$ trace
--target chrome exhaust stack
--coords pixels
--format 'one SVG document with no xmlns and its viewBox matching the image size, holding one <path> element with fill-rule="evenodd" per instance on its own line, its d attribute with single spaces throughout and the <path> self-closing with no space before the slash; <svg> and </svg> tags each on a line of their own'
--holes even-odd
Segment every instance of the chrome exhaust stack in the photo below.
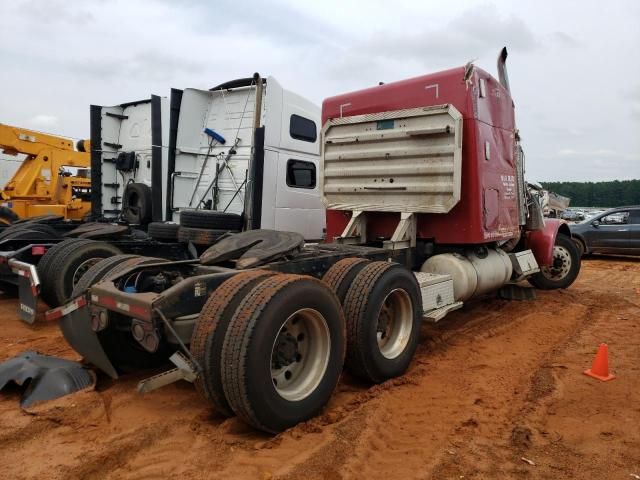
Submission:
<svg viewBox="0 0 640 480">
<path fill-rule="evenodd" d="M 497 62 L 497 69 L 498 73 L 499 81 L 509 93 L 511 93 L 509 83 L 506 65 L 506 60 L 508 55 L 507 48 L 503 47 L 498 57 Z"/>
</svg>

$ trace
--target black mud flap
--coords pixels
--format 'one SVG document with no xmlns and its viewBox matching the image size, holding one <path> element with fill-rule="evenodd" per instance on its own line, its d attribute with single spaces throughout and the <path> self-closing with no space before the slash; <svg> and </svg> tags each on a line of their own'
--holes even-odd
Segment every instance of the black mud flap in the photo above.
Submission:
<svg viewBox="0 0 640 480">
<path fill-rule="evenodd" d="M 95 375 L 77 362 L 40 354 L 33 351 L 27 351 L 0 364 L 0 390 L 12 381 L 22 386 L 28 384 L 21 398 L 21 407 L 27 408 L 38 402 L 55 399 L 69 394 L 95 386 Z"/>
<path fill-rule="evenodd" d="M 35 322 L 37 313 L 37 305 L 39 296 L 40 284 L 39 277 L 37 271 L 36 266 L 28 263 L 19 261 L 13 259 L 8 262 L 12 272 L 17 275 L 18 280 L 19 298 L 19 307 L 18 312 L 20 319 L 32 325 Z"/>
<path fill-rule="evenodd" d="M 86 361 L 92 364 L 114 379 L 118 379 L 118 374 L 101 345 L 97 334 L 92 328 L 90 315 L 88 307 L 83 306 L 70 312 L 66 313 L 60 318 L 59 325 L 65 339 L 74 350 L 84 357 Z M 62 309 L 68 306 L 58 307 Z"/>
<path fill-rule="evenodd" d="M 19 276 L 18 282 L 19 292 L 19 309 L 18 311 L 20 319 L 29 324 L 33 324 L 36 321 L 38 296 L 37 289 L 34 287 L 30 278 L 23 276 Z"/>
<path fill-rule="evenodd" d="M 503 299 L 510 300 L 524 301 L 528 300 L 532 300 L 536 299 L 536 292 L 535 288 L 528 287 L 524 287 L 514 284 L 505 284 L 498 292 L 498 296 Z"/>
</svg>

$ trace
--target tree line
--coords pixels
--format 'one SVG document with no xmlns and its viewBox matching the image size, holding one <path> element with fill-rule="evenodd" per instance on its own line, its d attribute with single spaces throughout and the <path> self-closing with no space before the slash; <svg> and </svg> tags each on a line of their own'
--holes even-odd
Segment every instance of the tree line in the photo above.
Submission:
<svg viewBox="0 0 640 480">
<path fill-rule="evenodd" d="M 614 207 L 626 205 L 640 205 L 640 179 L 634 180 L 593 182 L 540 182 L 546 190 L 571 198 L 570 206 L 582 207 Z"/>
</svg>

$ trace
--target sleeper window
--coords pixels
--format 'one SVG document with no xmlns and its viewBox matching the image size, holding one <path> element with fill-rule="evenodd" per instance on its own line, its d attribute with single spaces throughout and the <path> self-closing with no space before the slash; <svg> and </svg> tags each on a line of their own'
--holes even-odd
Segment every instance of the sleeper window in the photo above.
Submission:
<svg viewBox="0 0 640 480">
<path fill-rule="evenodd" d="M 290 134 L 292 138 L 313 143 L 317 140 L 317 130 L 315 122 L 299 115 L 293 114 L 290 118 Z"/>
<path fill-rule="evenodd" d="M 289 187 L 311 189 L 315 188 L 316 184 L 316 168 L 315 163 L 297 160 L 288 160 L 287 165 L 286 182 Z"/>
</svg>

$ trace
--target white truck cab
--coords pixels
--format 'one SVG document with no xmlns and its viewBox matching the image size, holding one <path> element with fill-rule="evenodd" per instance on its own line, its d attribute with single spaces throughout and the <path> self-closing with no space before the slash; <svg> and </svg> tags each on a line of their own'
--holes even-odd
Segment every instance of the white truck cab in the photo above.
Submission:
<svg viewBox="0 0 640 480">
<path fill-rule="evenodd" d="M 151 100 L 110 107 L 92 106 L 92 141 L 95 146 L 92 152 L 93 190 L 102 193 L 92 207 L 94 217 L 121 219 L 128 202 L 139 202 L 135 211 L 145 210 L 147 214 L 140 217 L 146 221 L 179 221 L 181 210 L 201 208 L 245 215 L 245 229 L 260 228 L 300 232 L 307 240 L 320 240 L 324 235 L 325 213 L 319 191 L 320 108 L 304 98 L 282 87 L 274 77 L 255 77 L 231 81 L 208 90 L 189 88 L 182 90 L 172 89 L 170 99 L 153 96 Z M 142 184 L 133 196 L 124 191 L 135 187 L 131 184 Z"/>
<path fill-rule="evenodd" d="M 92 217 L 116 220 L 122 217 L 125 191 L 129 184 L 145 185 L 150 198 L 138 198 L 144 210 L 140 224 L 150 221 L 161 221 L 166 219 L 162 206 L 167 200 L 166 189 L 154 187 L 166 184 L 168 161 L 169 119 L 169 98 L 153 95 L 148 99 L 112 106 L 91 106 L 90 121 L 92 147 L 91 154 L 92 198 Z"/>
<path fill-rule="evenodd" d="M 254 202 L 250 227 L 301 232 L 307 239 L 321 239 L 323 230 L 325 211 L 320 199 L 318 176 L 319 156 L 320 109 L 308 100 L 282 87 L 274 77 L 262 79 L 262 99 L 256 107 L 256 85 L 254 77 L 225 83 L 210 90 L 186 89 L 182 91 L 172 90 L 172 105 L 177 104 L 176 97 L 181 95 L 174 156 L 170 163 L 170 204 L 171 218 L 178 222 L 180 210 L 200 207 L 240 214 L 247 212 L 249 200 Z M 256 176 L 253 195 L 246 194 L 251 161 L 255 162 Z M 224 143 L 206 133 L 206 128 L 224 138 Z M 255 126 L 264 130 L 254 136 Z"/>
</svg>

